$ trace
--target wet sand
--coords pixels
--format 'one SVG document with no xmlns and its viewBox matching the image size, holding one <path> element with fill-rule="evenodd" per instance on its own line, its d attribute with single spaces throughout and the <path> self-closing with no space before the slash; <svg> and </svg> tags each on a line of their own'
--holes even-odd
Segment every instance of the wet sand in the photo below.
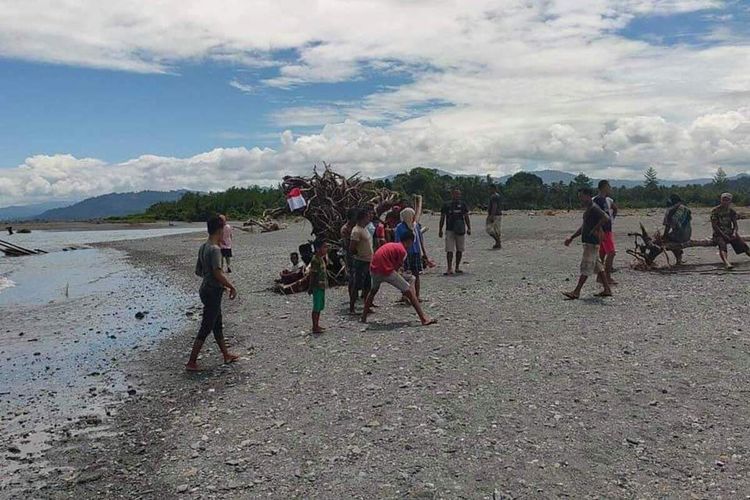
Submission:
<svg viewBox="0 0 750 500">
<path fill-rule="evenodd" d="M 15 494 L 43 498 L 331 498 L 702 497 L 740 497 L 750 490 L 748 419 L 749 366 L 747 257 L 734 257 L 738 268 L 730 273 L 720 269 L 715 249 L 688 249 L 688 267 L 672 272 L 630 271 L 626 231 L 658 226 L 662 211 L 629 212 L 617 220 L 619 283 L 612 299 L 594 299 L 595 283 L 588 284 L 581 301 L 563 301 L 560 291 L 574 287 L 581 247 L 564 248 L 562 241 L 578 225 L 579 213 L 551 216 L 511 213 L 503 219 L 505 249 L 493 252 L 478 216 L 467 249 L 466 275 L 447 278 L 436 272 L 424 276 L 425 308 L 441 322 L 435 327 L 420 327 L 411 308 L 395 305 L 396 292 L 385 289 L 371 324 L 364 326 L 346 315 L 345 289 L 330 290 L 323 322 L 330 330 L 320 337 L 308 336 L 310 300 L 306 294 L 283 297 L 266 292 L 278 270 L 287 265 L 287 254 L 306 238 L 310 227 L 297 224 L 277 233 L 236 235 L 234 274 L 241 296 L 225 306 L 227 340 L 243 358 L 236 365 L 222 365 L 216 348 L 208 341 L 201 360 L 207 371 L 194 376 L 181 370 L 198 324 L 196 314 L 187 328 L 171 331 L 148 353 L 135 352 L 124 366 L 125 382 L 137 391 L 131 396 L 121 394 L 114 416 L 80 426 L 90 432 L 65 434 L 47 454 L 46 473 L 16 487 Z M 128 252 L 132 262 L 198 302 L 192 269 L 197 241 L 184 235 L 112 244 Z M 433 259 L 443 264 L 435 218 L 428 218 L 427 245 Z M 705 210 L 694 210 L 694 237 L 709 236 Z M 89 435 L 100 427 L 112 435 Z M 740 221 L 744 234 L 750 234 L 750 224 Z"/>
</svg>

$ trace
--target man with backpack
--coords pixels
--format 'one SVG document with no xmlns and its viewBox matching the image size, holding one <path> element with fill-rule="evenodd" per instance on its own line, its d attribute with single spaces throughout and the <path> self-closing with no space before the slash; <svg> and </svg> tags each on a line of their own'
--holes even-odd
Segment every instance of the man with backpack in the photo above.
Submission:
<svg viewBox="0 0 750 500">
<path fill-rule="evenodd" d="M 677 194 L 671 194 L 667 203 L 667 208 L 663 222 L 664 228 L 663 239 L 668 242 L 673 243 L 684 244 L 690 241 L 692 233 L 691 223 L 692 217 L 691 211 Z M 683 264 L 683 250 L 675 247 L 672 251 L 676 257 L 677 265 Z"/>
<path fill-rule="evenodd" d="M 454 188 L 452 192 L 452 199 L 442 207 L 438 235 L 441 239 L 445 235 L 445 248 L 447 256 L 447 270 L 445 275 L 451 275 L 454 273 L 453 262 L 454 252 L 455 254 L 455 274 L 462 274 L 463 272 L 460 267 L 465 246 L 465 235 L 471 235 L 471 225 L 468 206 L 461 198 L 461 192 L 458 188 Z M 445 226 L 445 233 L 443 231 Z"/>
</svg>

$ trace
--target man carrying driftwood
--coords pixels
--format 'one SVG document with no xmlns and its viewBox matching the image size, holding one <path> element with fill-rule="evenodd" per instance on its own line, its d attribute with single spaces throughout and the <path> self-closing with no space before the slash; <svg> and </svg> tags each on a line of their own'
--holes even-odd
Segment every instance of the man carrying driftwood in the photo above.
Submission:
<svg viewBox="0 0 750 500">
<path fill-rule="evenodd" d="M 750 257 L 750 249 L 738 232 L 738 216 L 736 211 L 731 207 L 732 201 L 732 193 L 723 193 L 721 196 L 721 201 L 720 205 L 714 208 L 711 213 L 711 222 L 713 230 L 713 241 L 719 248 L 719 253 L 722 260 L 727 269 L 733 268 L 728 256 L 728 245 L 731 245 L 736 254 L 746 253 Z"/>
<path fill-rule="evenodd" d="M 584 208 L 582 224 L 575 233 L 564 242 L 565 246 L 569 246 L 576 237 L 581 236 L 583 247 L 583 254 L 580 269 L 580 276 L 576 288 L 570 292 L 563 292 L 564 296 L 570 300 L 579 299 L 581 291 L 589 276 L 597 274 L 604 290 L 596 295 L 600 297 L 607 297 L 612 296 L 610 285 L 606 274 L 599 259 L 599 247 L 602 237 L 602 226 L 611 219 L 593 200 L 593 190 L 586 187 L 578 190 L 579 199 Z"/>
</svg>

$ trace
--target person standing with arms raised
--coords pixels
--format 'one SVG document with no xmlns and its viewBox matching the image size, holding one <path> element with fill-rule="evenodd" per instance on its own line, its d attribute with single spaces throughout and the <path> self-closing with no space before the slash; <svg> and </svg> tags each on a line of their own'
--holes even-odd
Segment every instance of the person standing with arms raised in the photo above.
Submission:
<svg viewBox="0 0 750 500">
<path fill-rule="evenodd" d="M 454 274 L 454 269 L 453 265 L 455 252 L 455 274 L 462 274 L 463 272 L 460 267 L 465 247 L 465 235 L 471 235 L 471 225 L 468 207 L 465 202 L 461 199 L 462 193 L 458 188 L 454 188 L 451 195 L 452 199 L 442 207 L 438 235 L 441 239 L 445 234 L 445 246 L 447 262 L 447 270 L 445 275 L 450 275 Z M 442 231 L 445 226 L 445 233 Z"/>
</svg>

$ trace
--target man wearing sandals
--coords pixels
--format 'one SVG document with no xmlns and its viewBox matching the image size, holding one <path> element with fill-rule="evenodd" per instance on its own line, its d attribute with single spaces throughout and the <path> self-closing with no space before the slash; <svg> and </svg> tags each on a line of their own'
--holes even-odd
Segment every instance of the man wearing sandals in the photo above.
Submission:
<svg viewBox="0 0 750 500">
<path fill-rule="evenodd" d="M 581 236 L 583 247 L 583 255 L 580 267 L 580 276 L 576 287 L 572 292 L 562 292 L 570 300 L 579 299 L 581 291 L 589 276 L 596 274 L 605 289 L 596 296 L 607 297 L 612 295 L 609 280 L 599 260 L 599 247 L 602 237 L 602 226 L 610 220 L 609 216 L 597 205 L 592 200 L 594 194 L 592 188 L 580 188 L 578 192 L 578 196 L 584 209 L 583 216 L 583 223 L 575 233 L 565 241 L 565 246 L 569 246 L 576 237 Z"/>
</svg>

